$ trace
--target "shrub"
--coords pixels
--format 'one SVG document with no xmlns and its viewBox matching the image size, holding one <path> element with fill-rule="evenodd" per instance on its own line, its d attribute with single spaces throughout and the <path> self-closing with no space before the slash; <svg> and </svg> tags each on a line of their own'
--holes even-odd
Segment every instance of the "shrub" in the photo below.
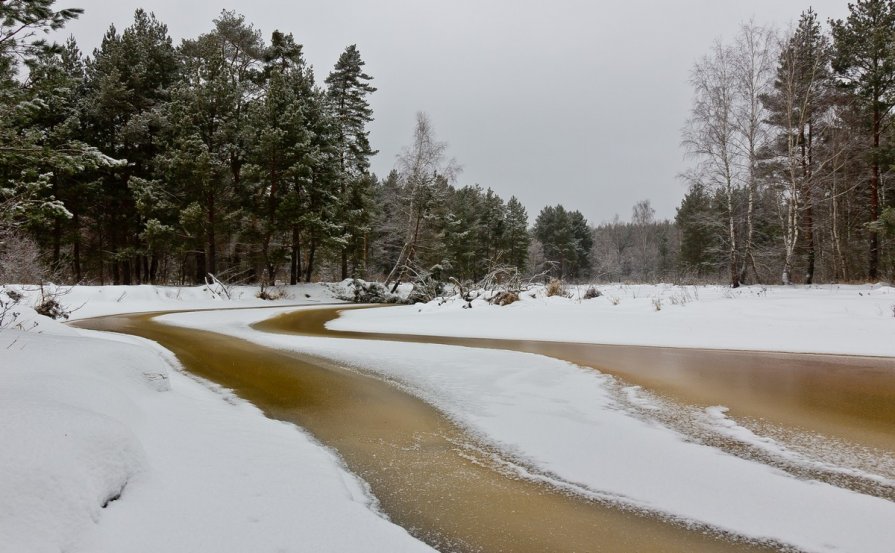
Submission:
<svg viewBox="0 0 895 553">
<path fill-rule="evenodd" d="M 395 294 L 391 294 L 383 284 L 376 282 L 368 282 L 355 278 L 349 286 L 353 294 L 349 297 L 340 298 L 351 301 L 355 303 L 370 303 L 374 304 L 391 303 L 400 303 L 400 298 Z"/>
<path fill-rule="evenodd" d="M 40 260 L 40 254 L 38 245 L 34 240 L 18 231 L 0 228 L 0 283 L 38 284 L 44 281 L 49 276 L 46 268 Z"/>
<path fill-rule="evenodd" d="M 595 286 L 590 286 L 585 293 L 583 297 L 586 300 L 597 298 L 602 296 L 602 294 Z"/>
<path fill-rule="evenodd" d="M 47 298 L 36 306 L 35 307 L 35 311 L 39 314 L 54 319 L 69 319 L 69 311 L 54 298 Z"/>
<path fill-rule="evenodd" d="M 564 284 L 561 280 L 553 278 L 548 283 L 546 286 L 546 295 L 549 297 L 557 296 L 566 297 L 566 293 Z"/>
<path fill-rule="evenodd" d="M 71 289 L 47 285 L 40 285 L 39 290 L 40 294 L 40 298 L 34 308 L 38 314 L 54 319 L 62 319 L 66 320 L 70 317 L 71 310 L 60 302 L 59 299 L 69 293 Z"/>
<path fill-rule="evenodd" d="M 519 300 L 519 297 L 517 293 L 510 291 L 501 291 L 488 300 L 491 304 L 500 306 L 504 306 L 509 305 Z"/>
</svg>

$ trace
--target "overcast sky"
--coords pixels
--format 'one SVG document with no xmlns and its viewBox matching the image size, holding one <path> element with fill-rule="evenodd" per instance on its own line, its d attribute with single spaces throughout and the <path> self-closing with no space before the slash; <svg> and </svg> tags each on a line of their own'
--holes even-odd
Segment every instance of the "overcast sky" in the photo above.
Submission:
<svg viewBox="0 0 895 553">
<path fill-rule="evenodd" d="M 135 8 L 143 7 L 167 24 L 175 42 L 206 32 L 222 9 L 235 9 L 268 36 L 276 29 L 295 34 L 321 83 L 346 45 L 356 43 L 378 90 L 370 99 L 375 115 L 370 141 L 380 152 L 373 161 L 373 170 L 382 177 L 394 166 L 395 156 L 410 139 L 417 110 L 428 113 L 439 138 L 449 143 L 449 153 L 464 167 L 457 183 L 489 186 L 506 199 L 515 194 L 528 209 L 532 221 L 543 205 L 559 203 L 582 212 L 592 224 L 610 220 L 616 214 L 628 220 L 634 202 L 650 198 L 660 218 L 672 218 L 686 187 L 676 177 L 686 166 L 678 138 L 690 105 L 689 69 L 717 37 L 732 38 L 741 22 L 753 18 L 759 23 L 788 26 L 811 4 L 823 19 L 846 17 L 846 0 L 688 0 L 542 1 L 516 0 L 342 0 L 225 2 L 205 0 L 57 0 L 57 7 L 83 7 L 86 13 L 65 28 L 65 34 L 73 34 L 86 54 L 98 45 L 104 31 L 114 22 L 119 31 L 130 24 Z"/>
</svg>

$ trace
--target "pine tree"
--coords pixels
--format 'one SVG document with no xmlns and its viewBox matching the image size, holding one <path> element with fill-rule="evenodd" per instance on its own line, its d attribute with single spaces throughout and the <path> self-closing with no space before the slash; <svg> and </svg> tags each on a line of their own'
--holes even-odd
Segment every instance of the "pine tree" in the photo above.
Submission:
<svg viewBox="0 0 895 553">
<path fill-rule="evenodd" d="M 536 219 L 534 227 L 534 235 L 541 242 L 546 260 L 556 265 L 550 272 L 559 279 L 575 278 L 586 274 L 590 269 L 590 251 L 593 245 L 593 240 L 591 232 L 583 215 L 579 211 L 569 212 L 561 205 L 544 207 Z"/>
<path fill-rule="evenodd" d="M 365 224 L 356 217 L 349 214 L 363 208 L 368 199 L 357 194 L 365 189 L 357 184 L 366 177 L 369 170 L 369 158 L 376 153 L 370 146 L 366 125 L 372 121 L 372 111 L 366 97 L 377 90 L 369 83 L 373 78 L 363 72 L 364 62 L 356 45 L 349 45 L 341 55 L 326 80 L 329 103 L 337 130 L 337 147 L 339 162 L 339 189 L 343 212 L 347 212 L 343 222 L 345 243 L 341 249 L 341 275 L 343 279 L 348 277 L 348 263 L 349 253 L 352 243 L 356 251 L 360 237 L 366 235 Z"/>
<path fill-rule="evenodd" d="M 42 231 L 52 227 L 51 258 L 56 269 L 60 269 L 63 226 L 78 220 L 80 212 L 68 210 L 63 202 L 72 199 L 87 200 L 75 182 L 76 176 L 120 164 L 86 143 L 79 127 L 78 108 L 82 94 L 83 70 L 79 53 L 73 39 L 61 46 L 37 37 L 50 30 L 58 30 L 81 13 L 79 9 L 53 10 L 53 0 L 36 0 L 32 2 L 0 3 L 0 111 L 3 115 L 0 119 L 0 232 L 23 226 Z M 74 273 L 80 279 L 77 246 Z M 28 67 L 28 79 L 20 74 L 21 63 Z"/>
<path fill-rule="evenodd" d="M 69 217 L 69 213 L 54 195 L 54 185 L 61 173 L 79 166 L 96 166 L 107 161 L 95 151 L 62 128 L 70 115 L 76 92 L 70 88 L 77 85 L 64 73 L 63 60 L 67 49 L 38 37 L 48 31 L 61 29 L 67 22 L 78 17 L 84 10 L 76 9 L 53 10 L 54 0 L 36 0 L 29 2 L 0 2 L 0 111 L 3 115 L 0 119 L 0 229 L 30 221 Z M 36 78 L 23 82 L 18 78 L 22 62 L 37 71 Z M 47 135 L 47 123 L 57 127 L 57 132 Z M 55 106 L 62 110 L 58 115 L 50 112 Z M 50 83 L 60 84 L 63 88 L 57 90 Z"/>
<path fill-rule="evenodd" d="M 171 99 L 165 110 L 168 121 L 177 123 L 172 128 L 169 151 L 159 161 L 186 210 L 181 224 L 192 240 L 202 243 L 195 256 L 196 279 L 201 282 L 207 274 L 217 274 L 219 266 L 219 242 L 222 237 L 237 235 L 241 229 L 232 222 L 239 220 L 239 192 L 243 192 L 242 174 L 253 136 L 250 116 L 250 105 L 259 95 L 260 64 L 264 53 L 264 46 L 259 32 L 240 15 L 225 11 L 214 22 L 214 30 L 195 39 L 184 41 L 180 48 L 184 76 L 171 91 Z"/>
<path fill-rule="evenodd" d="M 895 3 L 891 0 L 859 0 L 849 5 L 850 15 L 844 20 L 831 21 L 834 44 L 833 53 L 833 67 L 843 84 L 859 102 L 867 120 L 868 131 L 872 144 L 867 154 L 870 171 L 868 186 L 869 202 L 867 217 L 870 223 L 878 222 L 880 215 L 881 146 L 886 116 L 895 103 L 895 25 Z M 880 237 L 876 226 L 870 225 L 869 236 L 868 277 L 872 280 L 878 279 L 880 255 Z"/>
<path fill-rule="evenodd" d="M 716 214 L 713 208 L 711 196 L 699 184 L 692 184 L 677 210 L 675 222 L 681 237 L 679 259 L 680 269 L 686 274 L 692 274 L 698 277 L 704 277 L 714 272 L 717 265 L 716 251 L 720 248 L 717 243 L 718 227 L 723 227 L 723 221 L 716 220 Z"/>
<path fill-rule="evenodd" d="M 65 148 L 81 138 L 83 131 L 80 121 L 80 102 L 84 87 L 84 64 L 79 50 L 73 38 L 69 38 L 62 48 L 42 52 L 29 63 L 29 79 L 30 91 L 37 107 L 32 113 L 31 123 L 43 131 L 45 145 L 54 148 Z M 53 173 L 48 197 L 60 201 L 70 214 L 57 213 L 34 229 L 38 236 L 50 236 L 51 265 L 57 272 L 63 268 L 61 264 L 63 243 L 69 227 L 73 225 L 77 226 L 87 198 L 87 187 L 82 186 L 79 179 L 89 167 L 66 165 L 45 168 Z M 75 248 L 73 270 L 79 281 L 79 248 Z"/>
<path fill-rule="evenodd" d="M 85 119 L 90 139 L 107 155 L 127 160 L 127 165 L 101 173 L 103 206 L 96 213 L 108 241 L 100 249 L 112 252 L 111 263 L 113 282 L 123 284 L 155 280 L 160 253 L 138 239 L 147 221 L 145 215 L 137 210 L 133 188 L 140 188 L 155 177 L 154 159 L 161 152 L 158 138 L 164 124 L 157 108 L 167 100 L 169 89 L 177 78 L 178 68 L 177 56 L 166 26 L 142 10 L 136 10 L 133 24 L 119 34 L 113 26 L 106 33 L 101 44 L 87 64 Z"/>
<path fill-rule="evenodd" d="M 526 268 L 529 247 L 531 240 L 528 228 L 528 215 L 526 209 L 515 196 L 511 196 L 506 206 L 506 226 L 504 236 L 504 245 L 507 263 L 522 271 Z"/>
<path fill-rule="evenodd" d="M 283 235 L 294 223 L 293 206 L 287 201 L 297 179 L 302 179 L 311 170 L 308 166 L 312 138 L 305 117 L 312 94 L 313 77 L 302 56 L 302 46 L 295 43 L 292 35 L 275 31 L 272 36 L 270 45 L 264 55 L 263 74 L 263 96 L 250 107 L 250 126 L 253 132 L 245 178 L 253 237 L 260 245 L 260 256 L 267 282 L 274 283 L 278 265 L 289 257 L 291 248 Z"/>
</svg>

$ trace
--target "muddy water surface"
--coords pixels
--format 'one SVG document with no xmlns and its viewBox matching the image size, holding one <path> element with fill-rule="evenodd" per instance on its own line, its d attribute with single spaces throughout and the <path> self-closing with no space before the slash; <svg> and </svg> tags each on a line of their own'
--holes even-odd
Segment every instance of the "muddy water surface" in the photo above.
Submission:
<svg viewBox="0 0 895 553">
<path fill-rule="evenodd" d="M 494 453 L 480 449 L 464 432 L 425 403 L 380 380 L 333 365 L 325 360 L 265 348 L 245 341 L 208 332 L 161 325 L 145 314 L 115 316 L 81 321 L 76 326 L 131 334 L 155 340 L 176 354 L 187 370 L 227 387 L 265 411 L 271 417 L 297 423 L 340 454 L 349 468 L 369 483 L 385 514 L 416 536 L 444 551 L 527 552 L 671 552 L 760 551 L 768 548 L 736 542 L 705 529 L 686 527 L 648 514 L 636 513 L 562 492 L 550 486 L 512 477 Z M 277 321 L 273 327 L 289 326 L 291 330 L 316 328 L 319 334 L 323 320 L 337 315 L 334 311 L 303 311 Z"/>
</svg>

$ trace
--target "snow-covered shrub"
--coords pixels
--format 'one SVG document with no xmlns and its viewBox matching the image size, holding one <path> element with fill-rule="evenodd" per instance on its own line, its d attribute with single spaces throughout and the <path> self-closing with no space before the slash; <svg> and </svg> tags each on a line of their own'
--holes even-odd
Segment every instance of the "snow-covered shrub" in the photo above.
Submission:
<svg viewBox="0 0 895 553">
<path fill-rule="evenodd" d="M 16 290 L 3 285 L 0 289 L 0 329 L 14 326 L 20 315 L 20 311 L 17 308 L 20 302 L 23 298 L 22 294 Z"/>
<path fill-rule="evenodd" d="M 590 286 L 586 291 L 583 297 L 583 299 L 587 300 L 597 298 L 603 295 L 595 286 Z"/>
<path fill-rule="evenodd" d="M 40 285 L 39 287 L 27 288 L 23 290 L 4 285 L 0 289 L 0 329 L 7 328 L 15 328 L 26 330 L 25 323 L 31 328 L 38 326 L 37 322 L 34 318 L 35 313 L 52 319 L 68 319 L 72 310 L 59 299 L 68 293 L 71 289 L 49 285 Z M 33 303 L 33 307 L 26 304 L 26 299 Z"/>
<path fill-rule="evenodd" d="M 391 294 L 384 285 L 378 282 L 369 282 L 358 279 L 352 279 L 345 287 L 347 292 L 338 295 L 339 299 L 356 303 L 400 303 L 401 299 L 397 294 Z"/>
<path fill-rule="evenodd" d="M 69 319 L 69 312 L 67 308 L 60 303 L 54 298 L 48 298 L 35 306 L 35 311 L 39 314 L 54 319 Z"/>
<path fill-rule="evenodd" d="M 491 304 L 500 306 L 504 306 L 509 305 L 519 300 L 519 296 L 516 292 L 508 291 L 500 291 L 488 300 Z"/>
<path fill-rule="evenodd" d="M 427 270 L 420 267 L 412 266 L 408 266 L 408 271 L 414 275 L 413 283 L 413 287 L 407 299 L 408 303 L 426 303 L 444 295 L 447 289 L 443 276 L 445 269 L 442 265 L 437 264 Z"/>
<path fill-rule="evenodd" d="M 50 285 L 40 285 L 39 290 L 40 296 L 33 309 L 39 314 L 55 320 L 60 319 L 66 320 L 70 317 L 71 310 L 60 301 L 60 298 L 66 295 L 71 289 Z"/>
<path fill-rule="evenodd" d="M 678 305 L 682 306 L 694 300 L 687 289 L 688 288 L 681 288 L 671 295 L 669 299 L 672 305 Z"/>
<path fill-rule="evenodd" d="M 273 286 L 262 284 L 260 287 L 256 297 L 263 300 L 277 300 L 287 298 L 287 292 L 284 286 L 281 285 Z"/>
</svg>

